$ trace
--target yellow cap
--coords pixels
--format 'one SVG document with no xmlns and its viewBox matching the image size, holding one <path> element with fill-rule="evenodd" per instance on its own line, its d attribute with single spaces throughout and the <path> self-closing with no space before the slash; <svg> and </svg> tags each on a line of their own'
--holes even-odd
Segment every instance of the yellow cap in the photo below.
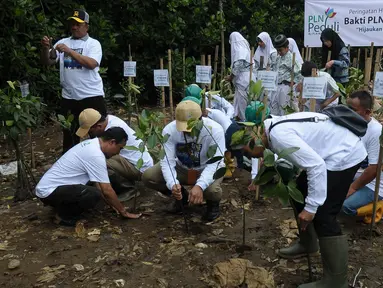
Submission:
<svg viewBox="0 0 383 288">
<path fill-rule="evenodd" d="M 90 128 L 95 124 L 101 119 L 101 115 L 97 110 L 90 108 L 89 108 L 82 111 L 79 116 L 79 122 L 80 128 L 77 130 L 76 135 L 82 138 L 86 136 L 88 133 Z"/>
<path fill-rule="evenodd" d="M 176 125 L 177 130 L 181 132 L 190 132 L 191 130 L 192 129 L 187 129 L 187 124 L 190 119 L 199 119 L 202 115 L 201 107 L 197 103 L 193 101 L 187 100 L 188 101 L 183 101 L 178 104 L 175 111 Z"/>
</svg>

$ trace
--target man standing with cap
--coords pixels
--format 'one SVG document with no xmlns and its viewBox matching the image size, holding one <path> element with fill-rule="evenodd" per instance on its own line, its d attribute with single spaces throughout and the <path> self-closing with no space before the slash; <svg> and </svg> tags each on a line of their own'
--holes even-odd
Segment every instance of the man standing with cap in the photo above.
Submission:
<svg viewBox="0 0 383 288">
<path fill-rule="evenodd" d="M 89 108 L 93 108 L 100 112 L 102 115 L 106 115 L 106 106 L 104 100 L 104 96 L 103 83 L 101 77 L 98 73 L 102 57 L 102 49 L 99 41 L 88 36 L 89 22 L 89 14 L 82 10 L 75 10 L 72 16 L 68 18 L 73 36 L 59 40 L 51 50 L 51 38 L 44 36 L 41 42 L 42 43 L 41 60 L 44 65 L 53 65 L 60 62 L 60 80 L 62 88 L 62 97 L 60 114 L 66 117 L 72 113 L 74 117 L 70 130 L 65 129 L 63 132 L 63 153 L 64 153 L 79 142 L 79 138 L 74 134 L 78 126 L 78 117 L 82 110 Z"/>
<path fill-rule="evenodd" d="M 180 213 L 184 209 L 181 205 L 186 206 L 189 204 L 202 204 L 204 198 L 206 199 L 207 207 L 207 211 L 203 218 L 209 222 L 219 217 L 219 205 L 222 195 L 222 191 L 221 186 L 222 178 L 214 180 L 213 176 L 217 169 L 223 167 L 223 160 L 210 164 L 207 163 L 209 159 L 207 154 L 210 147 L 216 144 L 218 145 L 214 156 L 224 156 L 225 146 L 225 138 L 223 128 L 216 122 L 208 118 L 201 118 L 202 114 L 200 105 L 190 100 L 179 103 L 176 108 L 175 113 L 176 120 L 168 124 L 161 134 L 170 136 L 164 145 L 166 156 L 158 163 L 144 172 L 142 179 L 145 185 L 150 188 L 159 191 L 168 196 L 172 196 L 177 200 L 172 210 L 173 213 Z M 187 123 L 192 119 L 200 119 L 204 123 L 198 137 L 193 137 Z M 182 185 L 193 185 L 192 189 L 188 192 Z"/>
<path fill-rule="evenodd" d="M 130 150 L 123 148 L 118 155 L 116 155 L 107 160 L 108 172 L 112 186 L 118 195 L 120 201 L 127 201 L 133 197 L 139 195 L 139 192 L 134 192 L 134 182 L 140 180 L 143 172 L 147 169 L 153 166 L 153 160 L 146 148 L 144 152 Z M 120 127 L 126 132 L 127 136 L 126 146 L 131 146 L 139 148 L 143 142 L 135 137 L 135 131 L 128 126 L 124 121 L 117 117 L 112 115 L 103 116 L 97 111 L 91 108 L 88 108 L 81 112 L 79 116 L 79 124 L 80 126 L 76 133 L 79 137 L 83 138 L 89 134 L 90 138 L 99 137 L 104 131 L 113 127 Z M 137 166 L 138 162 L 142 157 L 143 163 L 141 167 Z"/>
</svg>

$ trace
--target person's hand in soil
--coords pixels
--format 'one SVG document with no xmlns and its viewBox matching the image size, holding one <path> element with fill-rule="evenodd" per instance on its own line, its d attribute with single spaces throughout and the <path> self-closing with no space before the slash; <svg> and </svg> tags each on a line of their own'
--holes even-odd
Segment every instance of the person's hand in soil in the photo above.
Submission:
<svg viewBox="0 0 383 288">
<path fill-rule="evenodd" d="M 121 216 L 128 219 L 137 219 L 141 217 L 142 215 L 141 213 L 137 214 L 130 213 L 126 211 L 125 210 L 122 214 L 121 212 Z"/>
<path fill-rule="evenodd" d="M 176 200 L 180 200 L 182 199 L 181 186 L 182 185 L 176 184 L 174 186 L 173 184 L 172 191 L 172 195 Z"/>
<path fill-rule="evenodd" d="M 315 215 L 316 214 L 308 212 L 305 210 L 303 210 L 298 216 L 300 227 L 302 231 L 305 231 L 307 227 L 312 221 L 314 219 Z"/>
<path fill-rule="evenodd" d="M 191 190 L 189 194 L 189 203 L 192 204 L 202 204 L 203 200 L 203 192 L 201 188 L 197 185 L 195 185 Z"/>
</svg>

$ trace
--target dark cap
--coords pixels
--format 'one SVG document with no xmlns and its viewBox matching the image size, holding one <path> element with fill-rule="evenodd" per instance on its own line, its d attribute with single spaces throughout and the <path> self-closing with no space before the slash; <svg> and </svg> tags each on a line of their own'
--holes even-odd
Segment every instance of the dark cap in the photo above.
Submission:
<svg viewBox="0 0 383 288">
<path fill-rule="evenodd" d="M 275 48 L 279 48 L 288 47 L 289 43 L 289 42 L 286 36 L 282 34 L 281 34 L 277 36 L 276 36 L 274 40 L 274 46 Z"/>
<path fill-rule="evenodd" d="M 67 19 L 70 20 L 72 19 L 80 23 L 89 23 L 89 14 L 83 10 L 81 10 L 77 9 L 79 10 L 74 10 L 73 15 Z"/>
</svg>

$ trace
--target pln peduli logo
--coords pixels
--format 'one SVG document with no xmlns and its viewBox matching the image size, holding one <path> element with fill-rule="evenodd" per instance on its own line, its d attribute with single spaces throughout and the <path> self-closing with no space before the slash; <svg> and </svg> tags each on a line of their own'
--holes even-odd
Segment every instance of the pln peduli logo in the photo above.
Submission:
<svg viewBox="0 0 383 288">
<path fill-rule="evenodd" d="M 308 34 L 311 35 L 320 35 L 322 31 L 326 28 L 330 28 L 336 32 L 340 32 L 339 31 L 340 22 L 336 21 L 334 21 L 334 19 L 337 14 L 338 13 L 334 11 L 334 8 L 333 8 L 328 7 L 324 12 L 324 14 L 316 15 L 309 15 L 308 18 Z"/>
</svg>

